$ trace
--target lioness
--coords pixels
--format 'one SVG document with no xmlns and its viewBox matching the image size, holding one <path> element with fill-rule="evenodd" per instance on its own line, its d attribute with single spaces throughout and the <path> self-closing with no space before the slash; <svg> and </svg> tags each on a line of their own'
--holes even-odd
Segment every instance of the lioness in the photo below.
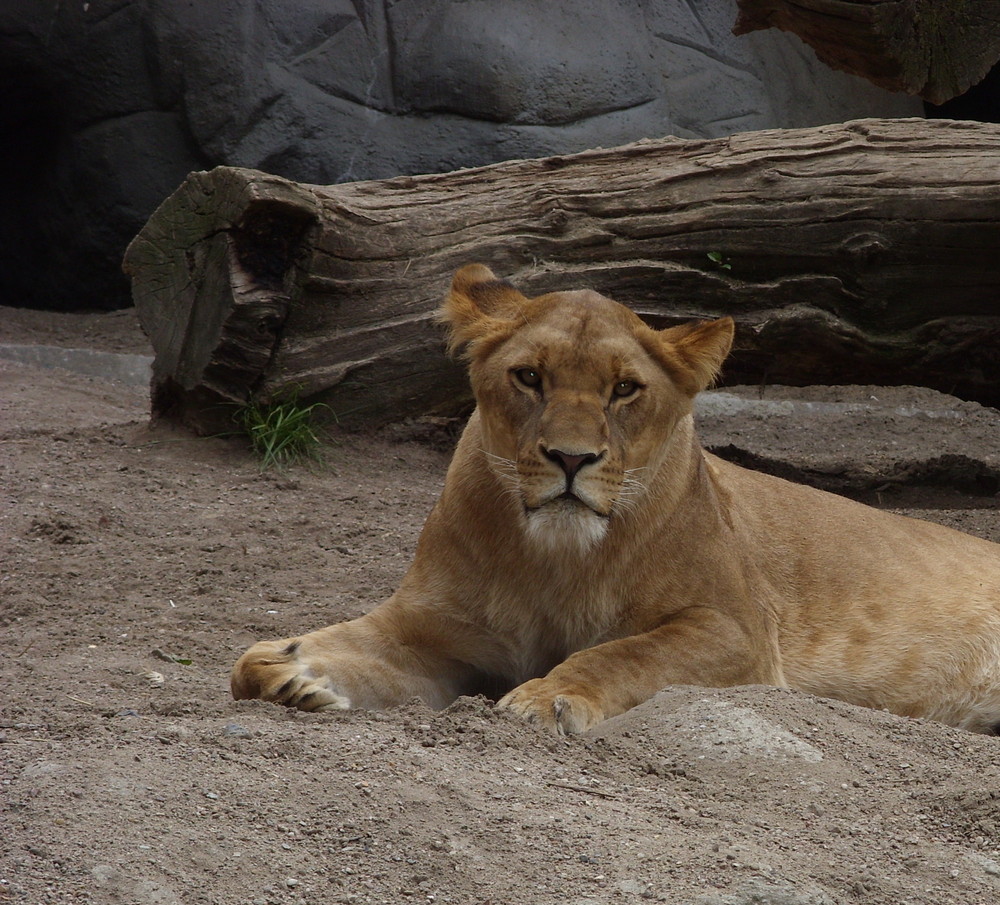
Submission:
<svg viewBox="0 0 1000 905">
<path fill-rule="evenodd" d="M 763 682 L 986 732 L 1000 724 L 1000 546 L 943 527 L 888 514 L 824 492 L 740 468 L 702 450 L 691 419 L 695 395 L 712 381 L 730 348 L 734 327 L 729 318 L 655 331 L 626 308 L 592 291 L 558 292 L 529 299 L 480 264 L 458 270 L 443 308 L 453 350 L 464 349 L 478 406 L 457 447 L 441 497 L 426 522 L 412 564 L 396 594 L 363 617 L 293 638 L 256 644 L 240 658 L 231 676 L 235 698 L 257 697 L 308 710 L 390 707 L 416 696 L 439 708 L 463 694 L 493 689 L 499 704 L 561 733 L 578 733 L 633 707 L 672 682 L 716 687 Z"/>
</svg>

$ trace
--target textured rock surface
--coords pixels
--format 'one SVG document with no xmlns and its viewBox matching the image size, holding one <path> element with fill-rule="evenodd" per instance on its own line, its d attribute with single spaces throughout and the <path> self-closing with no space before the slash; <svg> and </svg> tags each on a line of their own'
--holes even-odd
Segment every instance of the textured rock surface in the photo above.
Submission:
<svg viewBox="0 0 1000 905">
<path fill-rule="evenodd" d="M 992 2 L 942 4 L 939 0 L 905 0 L 888 3 L 865 0 L 826 0 L 820 3 L 803 3 L 799 0 L 738 0 L 740 12 L 734 32 L 738 34 L 774 27 L 799 35 L 832 68 L 864 77 L 885 89 L 919 96 L 936 105 L 960 95 L 981 81 L 1000 58 L 1000 4 Z"/>
<path fill-rule="evenodd" d="M 506 159 L 568 152 L 670 134 L 686 137 L 717 136 L 748 129 L 809 125 L 858 117 L 920 114 L 919 104 L 826 69 L 797 38 L 771 32 L 736 39 L 730 32 L 736 8 L 729 0 L 585 0 L 528 0 L 504 5 L 502 17 L 488 0 L 276 0 L 267 4 L 246 0 L 181 5 L 170 0 L 103 0 L 66 4 L 0 2 L 0 76 L 7 92 L 0 126 L 7 139 L 0 148 L 0 187 L 9 201 L 0 210 L 0 242 L 9 254 L 0 279 L 0 303 L 72 309 L 126 305 L 129 291 L 119 268 L 123 248 L 156 206 L 191 170 L 226 164 L 258 168 L 300 181 L 321 184 L 458 168 Z"/>
</svg>

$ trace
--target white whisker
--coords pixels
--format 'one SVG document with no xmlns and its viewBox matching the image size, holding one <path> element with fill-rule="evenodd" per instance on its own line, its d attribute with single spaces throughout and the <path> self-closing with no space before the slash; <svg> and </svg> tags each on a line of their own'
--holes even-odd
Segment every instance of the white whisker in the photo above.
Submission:
<svg viewBox="0 0 1000 905">
<path fill-rule="evenodd" d="M 639 495 L 643 494 L 647 491 L 647 487 L 640 482 L 634 481 L 626 481 L 628 482 L 623 482 L 621 492 L 630 495 Z"/>
<path fill-rule="evenodd" d="M 510 459 L 492 453 L 484 449 L 479 449 L 487 459 L 491 472 L 500 480 L 502 493 L 520 501 L 522 495 L 521 490 L 521 477 L 517 470 L 517 463 Z"/>
<path fill-rule="evenodd" d="M 624 499 L 620 497 L 615 500 L 611 510 L 613 514 L 618 514 L 624 512 L 632 512 L 637 508 L 637 504 L 635 500 Z"/>
<path fill-rule="evenodd" d="M 641 472 L 649 470 L 645 467 L 632 468 L 624 471 L 618 494 L 612 508 L 615 513 L 631 512 L 637 510 L 640 499 L 647 493 L 647 486 L 637 475 Z"/>
<path fill-rule="evenodd" d="M 508 458 L 494 454 L 480 447 L 480 451 L 486 456 L 497 464 L 512 468 L 516 467 L 516 463 L 512 460 Z"/>
</svg>

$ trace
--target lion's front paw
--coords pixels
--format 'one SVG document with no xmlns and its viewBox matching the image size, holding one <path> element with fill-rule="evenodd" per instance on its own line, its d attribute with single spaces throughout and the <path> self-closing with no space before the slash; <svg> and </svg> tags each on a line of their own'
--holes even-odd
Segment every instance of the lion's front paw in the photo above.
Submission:
<svg viewBox="0 0 1000 905">
<path fill-rule="evenodd" d="M 598 702 L 578 689 L 571 690 L 547 678 L 532 679 L 517 687 L 501 699 L 496 706 L 508 709 L 561 735 L 576 734 L 587 730 L 604 719 L 604 711 Z"/>
<path fill-rule="evenodd" d="M 234 699 L 257 698 L 308 711 L 346 710 L 352 707 L 350 699 L 336 690 L 329 677 L 316 673 L 300 655 L 300 642 L 260 642 L 248 650 L 235 665 L 231 677 L 231 688 Z"/>
</svg>

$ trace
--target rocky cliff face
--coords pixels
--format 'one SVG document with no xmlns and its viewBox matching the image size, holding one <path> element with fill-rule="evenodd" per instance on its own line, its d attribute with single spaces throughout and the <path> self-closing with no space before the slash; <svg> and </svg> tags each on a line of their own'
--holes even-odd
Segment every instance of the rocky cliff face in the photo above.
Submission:
<svg viewBox="0 0 1000 905">
<path fill-rule="evenodd" d="M 794 37 L 771 31 L 738 38 L 730 33 L 736 10 L 732 0 L 504 0 L 232 0 L 181 5 L 173 0 L 103 0 L 66 4 L 27 2 L 0 4 L 0 77 L 7 99 L 0 111 L 0 191 L 0 240 L 7 262 L 0 273 L 0 304 L 77 309 L 128 305 L 128 286 L 119 269 L 123 248 L 160 201 L 191 171 L 222 164 L 260 168 L 295 180 L 322 184 L 472 166 L 505 159 L 565 153 L 652 136 L 713 137 L 750 129 L 810 125 L 864 116 L 920 115 L 919 103 L 880 91 L 861 80 L 829 71 Z"/>
</svg>

